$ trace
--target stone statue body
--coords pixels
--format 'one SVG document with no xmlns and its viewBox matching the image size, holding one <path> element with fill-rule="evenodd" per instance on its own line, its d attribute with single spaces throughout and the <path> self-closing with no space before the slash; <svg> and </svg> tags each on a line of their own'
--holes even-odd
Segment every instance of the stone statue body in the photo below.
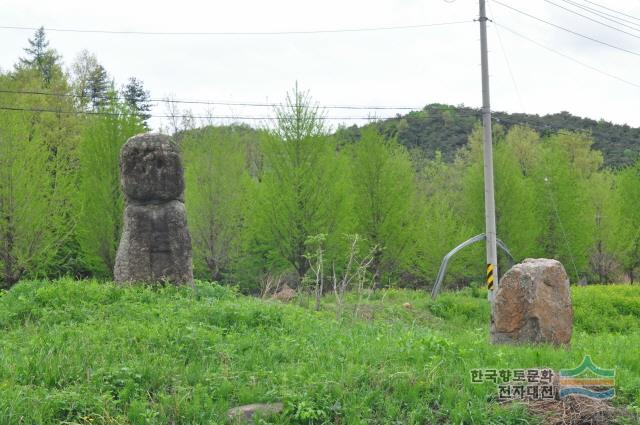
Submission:
<svg viewBox="0 0 640 425">
<path fill-rule="evenodd" d="M 188 230 L 184 202 L 184 185 L 183 170 L 178 148 L 167 136 L 156 134 L 144 134 L 130 138 L 124 145 L 120 153 L 121 181 L 125 197 L 124 227 L 117 253 L 114 272 L 116 282 L 168 282 L 176 284 L 183 284 L 193 281 L 191 242 Z"/>
</svg>

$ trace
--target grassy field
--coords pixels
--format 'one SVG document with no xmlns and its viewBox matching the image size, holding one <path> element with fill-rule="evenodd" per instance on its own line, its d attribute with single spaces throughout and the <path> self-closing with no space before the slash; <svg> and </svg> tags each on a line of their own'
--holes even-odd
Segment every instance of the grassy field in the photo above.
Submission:
<svg viewBox="0 0 640 425">
<path fill-rule="evenodd" d="M 620 423 L 636 423 L 640 409 L 640 286 L 594 286 L 573 289 L 575 320 L 572 348 L 491 346 L 488 342 L 489 307 L 480 289 L 444 294 L 433 303 L 423 291 L 381 290 L 360 301 L 352 294 L 341 322 L 336 321 L 332 297 L 323 300 L 323 310 L 317 313 L 294 303 L 288 305 L 239 295 L 230 288 L 200 282 L 195 289 L 124 287 L 88 281 L 62 280 L 53 282 L 23 282 L 0 296 L 0 424 L 197 424 L 224 423 L 229 407 L 256 402 L 284 401 L 285 412 L 263 423 L 417 424 L 422 423 L 516 424 L 542 422 L 519 404 L 498 404 L 495 384 L 471 384 L 471 368 L 572 368 L 579 364 L 586 353 L 601 367 L 616 368 L 616 405 L 629 412 Z"/>
</svg>

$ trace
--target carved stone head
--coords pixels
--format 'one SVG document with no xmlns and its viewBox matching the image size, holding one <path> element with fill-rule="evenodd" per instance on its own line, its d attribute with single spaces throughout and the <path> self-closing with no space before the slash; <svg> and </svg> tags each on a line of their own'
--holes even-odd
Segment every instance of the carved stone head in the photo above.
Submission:
<svg viewBox="0 0 640 425">
<path fill-rule="evenodd" d="M 120 157 L 121 177 L 122 186 L 127 200 L 140 203 L 153 203 L 166 202 L 172 200 L 183 200 L 184 182 L 182 166 L 178 147 L 167 136 L 159 134 L 142 134 L 130 138 L 121 149 Z"/>
</svg>

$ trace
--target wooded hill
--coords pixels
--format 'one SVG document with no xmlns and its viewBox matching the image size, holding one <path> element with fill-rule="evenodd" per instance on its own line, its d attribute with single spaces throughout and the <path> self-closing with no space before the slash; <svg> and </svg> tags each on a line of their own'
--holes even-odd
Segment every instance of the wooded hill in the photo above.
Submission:
<svg viewBox="0 0 640 425">
<path fill-rule="evenodd" d="M 429 104 L 421 111 L 417 111 L 369 124 L 363 127 L 375 127 L 387 137 L 396 137 L 398 142 L 411 150 L 417 148 L 422 149 L 428 158 L 433 158 L 436 151 L 440 151 L 446 161 L 452 160 L 457 150 L 466 144 L 473 129 L 481 120 L 481 111 L 470 107 L 435 104 Z M 497 112 L 493 113 L 495 132 L 504 132 L 516 125 L 525 125 L 530 127 L 543 137 L 562 130 L 585 131 L 591 134 L 594 141 L 593 148 L 602 152 L 604 156 L 604 167 L 617 168 L 631 164 L 638 158 L 640 151 L 640 128 L 634 128 L 627 125 L 619 125 L 606 121 L 580 117 L 564 112 L 541 116 L 532 114 Z M 336 135 L 344 140 L 357 140 L 363 128 L 355 126 L 337 129 Z"/>
</svg>

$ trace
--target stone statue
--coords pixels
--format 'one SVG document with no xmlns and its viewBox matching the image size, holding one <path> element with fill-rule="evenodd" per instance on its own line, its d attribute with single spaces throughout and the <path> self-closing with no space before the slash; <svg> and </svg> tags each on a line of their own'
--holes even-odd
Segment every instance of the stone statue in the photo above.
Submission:
<svg viewBox="0 0 640 425">
<path fill-rule="evenodd" d="M 125 197 L 124 227 L 117 253 L 114 270 L 115 282 L 168 282 L 176 284 L 193 282 L 191 239 L 187 225 L 184 201 L 184 187 L 183 170 L 178 148 L 167 136 L 156 134 L 142 134 L 130 138 L 123 146 L 120 153 L 121 181 Z"/>
</svg>

